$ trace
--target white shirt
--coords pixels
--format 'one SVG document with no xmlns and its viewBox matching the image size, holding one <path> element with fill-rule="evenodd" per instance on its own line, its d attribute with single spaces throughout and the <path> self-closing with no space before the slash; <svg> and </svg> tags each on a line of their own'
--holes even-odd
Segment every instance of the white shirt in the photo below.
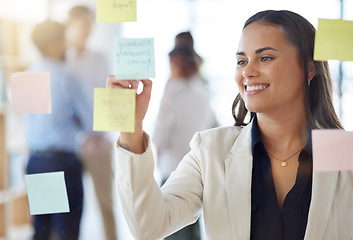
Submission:
<svg viewBox="0 0 353 240">
<path fill-rule="evenodd" d="M 154 131 L 153 138 L 153 142 L 157 148 L 158 158 L 158 166 L 163 179 L 166 179 L 176 168 L 183 156 L 190 150 L 189 143 L 195 132 L 215 127 L 217 123 L 214 112 L 210 105 L 210 98 L 208 90 L 205 84 L 199 78 L 195 78 L 191 80 L 175 79 L 171 79 L 167 82 L 161 102 L 161 104 Z"/>
</svg>

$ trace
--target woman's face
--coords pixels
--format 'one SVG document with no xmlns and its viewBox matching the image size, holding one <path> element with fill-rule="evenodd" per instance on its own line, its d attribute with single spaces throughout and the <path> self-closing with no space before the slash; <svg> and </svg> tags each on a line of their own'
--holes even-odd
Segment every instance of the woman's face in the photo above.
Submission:
<svg viewBox="0 0 353 240">
<path fill-rule="evenodd" d="M 271 25 L 256 23 L 250 23 L 243 31 L 239 44 L 237 55 L 236 80 L 239 90 L 248 110 L 259 113 L 285 113 L 289 110 L 295 110 L 295 108 L 304 108 L 304 71 L 298 60 L 297 49 L 288 43 L 282 30 L 278 27 Z"/>
</svg>

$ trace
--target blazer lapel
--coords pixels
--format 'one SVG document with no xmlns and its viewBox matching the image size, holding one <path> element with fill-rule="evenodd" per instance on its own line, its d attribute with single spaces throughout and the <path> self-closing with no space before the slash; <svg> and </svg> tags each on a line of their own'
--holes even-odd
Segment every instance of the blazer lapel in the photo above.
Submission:
<svg viewBox="0 0 353 240">
<path fill-rule="evenodd" d="M 233 239 L 237 239 L 246 240 L 250 239 L 251 211 L 251 190 L 252 168 L 253 160 L 251 146 L 251 133 L 252 123 L 243 128 L 237 139 L 235 141 L 228 157 L 225 161 L 226 182 L 227 194 L 233 233 Z M 308 222 L 304 240 L 323 239 L 330 215 L 331 207 L 334 199 L 336 187 L 338 179 L 338 172 L 313 172 L 312 198 L 309 211 Z"/>
<path fill-rule="evenodd" d="M 331 207 L 334 199 L 335 193 L 338 177 L 338 172 L 315 172 L 314 170 L 313 175 L 312 198 L 310 206 L 307 226 L 304 240 L 320 239 L 324 239 L 325 230 L 326 230 L 331 211 Z"/>
<path fill-rule="evenodd" d="M 251 201 L 251 189 L 252 167 L 251 133 L 252 123 L 242 129 L 231 150 L 229 156 L 225 161 L 226 183 L 228 201 L 234 239 L 242 239 L 246 240 L 250 239 L 250 233 Z"/>
</svg>

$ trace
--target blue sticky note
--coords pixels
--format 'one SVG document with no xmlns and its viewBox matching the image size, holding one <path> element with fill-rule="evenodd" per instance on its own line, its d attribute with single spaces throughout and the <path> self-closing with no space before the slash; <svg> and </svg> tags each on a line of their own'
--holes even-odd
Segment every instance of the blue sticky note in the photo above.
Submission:
<svg viewBox="0 0 353 240">
<path fill-rule="evenodd" d="M 154 38 L 114 38 L 114 65 L 115 75 L 116 79 L 130 79 L 128 80 L 138 79 L 155 78 L 155 67 L 154 44 Z"/>
<path fill-rule="evenodd" d="M 44 173 L 25 175 L 25 183 L 26 185 L 29 203 L 30 213 L 32 215 L 44 214 L 63 213 L 70 211 L 69 206 L 67 193 L 65 181 L 64 176 L 64 171 Z"/>
</svg>

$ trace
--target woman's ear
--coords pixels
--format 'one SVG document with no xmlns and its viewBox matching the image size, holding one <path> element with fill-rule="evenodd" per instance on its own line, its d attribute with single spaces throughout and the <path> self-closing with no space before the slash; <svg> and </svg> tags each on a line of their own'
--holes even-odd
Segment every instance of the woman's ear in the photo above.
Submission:
<svg viewBox="0 0 353 240">
<path fill-rule="evenodd" d="M 316 70 L 315 63 L 313 59 L 309 59 L 308 62 L 308 80 L 311 81 L 314 77 L 316 74 Z"/>
</svg>

